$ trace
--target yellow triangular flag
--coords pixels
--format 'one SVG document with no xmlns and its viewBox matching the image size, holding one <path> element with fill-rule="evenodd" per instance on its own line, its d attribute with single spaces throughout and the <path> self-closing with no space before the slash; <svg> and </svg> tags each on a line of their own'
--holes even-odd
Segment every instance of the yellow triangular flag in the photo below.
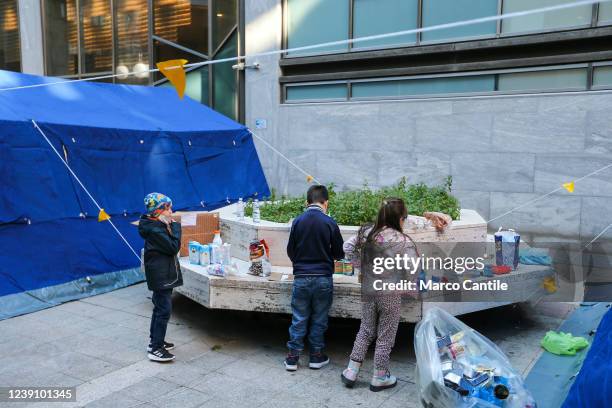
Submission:
<svg viewBox="0 0 612 408">
<path fill-rule="evenodd" d="M 102 222 L 105 221 L 110 220 L 111 217 L 106 213 L 104 209 L 100 209 L 100 211 L 98 217 L 98 222 Z"/>
<path fill-rule="evenodd" d="M 553 293 L 557 291 L 557 287 L 554 278 L 550 277 L 546 277 L 543 281 L 542 285 L 549 293 Z"/>
<path fill-rule="evenodd" d="M 565 183 L 562 185 L 568 192 L 573 193 L 574 191 L 575 185 L 574 181 L 569 182 Z"/>
<path fill-rule="evenodd" d="M 310 175 L 309 175 L 306 177 L 307 183 L 311 183 L 314 179 L 314 177 Z"/>
<path fill-rule="evenodd" d="M 184 59 L 174 59 L 176 60 L 171 60 L 160 62 L 156 64 L 157 67 L 160 71 L 170 82 L 175 88 L 178 94 L 181 99 L 183 98 L 186 84 L 186 77 L 184 67 L 183 67 L 188 61 Z"/>
</svg>

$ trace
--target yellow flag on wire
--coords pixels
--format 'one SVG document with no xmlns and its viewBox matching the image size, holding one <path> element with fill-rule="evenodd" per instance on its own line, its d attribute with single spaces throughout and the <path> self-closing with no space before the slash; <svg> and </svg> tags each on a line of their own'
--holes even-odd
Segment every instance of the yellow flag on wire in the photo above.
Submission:
<svg viewBox="0 0 612 408">
<path fill-rule="evenodd" d="M 175 88 L 178 94 L 181 99 L 183 98 L 186 84 L 186 76 L 185 71 L 183 66 L 189 61 L 182 59 L 174 59 L 176 60 L 171 60 L 160 62 L 156 64 L 157 67 L 160 71 L 170 82 Z"/>
<path fill-rule="evenodd" d="M 574 181 L 569 182 L 565 183 L 562 185 L 568 192 L 573 193 L 574 191 L 575 185 Z"/>
<path fill-rule="evenodd" d="M 106 213 L 104 209 L 100 209 L 100 211 L 98 217 L 98 222 L 101 222 L 110 220 L 111 217 Z"/>
<path fill-rule="evenodd" d="M 543 279 L 542 285 L 549 293 L 553 293 L 557 291 L 557 287 L 554 278 L 553 278 L 549 276 Z"/>
</svg>

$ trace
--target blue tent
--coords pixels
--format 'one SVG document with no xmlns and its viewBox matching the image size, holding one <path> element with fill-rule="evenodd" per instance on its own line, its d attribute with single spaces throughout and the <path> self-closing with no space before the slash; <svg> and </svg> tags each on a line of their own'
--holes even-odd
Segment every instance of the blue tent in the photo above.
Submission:
<svg viewBox="0 0 612 408">
<path fill-rule="evenodd" d="M 246 127 L 188 98 L 180 100 L 173 88 L 118 85 L 87 82 L 79 82 L 0 71 L 0 89 L 23 86 L 30 88 L 0 91 L 0 319 L 129 284 L 142 279 L 137 258 L 108 223 L 97 223 L 98 209 L 72 176 L 41 134 L 33 125 L 34 120 L 126 238 L 138 252 L 143 245 L 136 228 L 131 224 L 143 210 L 143 197 L 151 191 L 161 192 L 171 197 L 177 210 L 213 210 L 241 197 L 268 196 L 269 191 L 250 132 Z M 49 86 L 35 87 L 42 82 L 63 82 Z"/>
</svg>

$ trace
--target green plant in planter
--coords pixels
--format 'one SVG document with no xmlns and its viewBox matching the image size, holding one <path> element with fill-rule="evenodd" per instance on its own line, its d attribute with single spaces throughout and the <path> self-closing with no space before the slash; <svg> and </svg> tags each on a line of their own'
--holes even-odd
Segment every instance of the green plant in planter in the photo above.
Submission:
<svg viewBox="0 0 612 408">
<path fill-rule="evenodd" d="M 451 216 L 454 220 L 459 218 L 459 202 L 451 193 L 452 179 L 449 175 L 445 184 L 441 186 L 429 187 L 422 183 L 409 185 L 404 177 L 397 184 L 372 191 L 366 183 L 361 189 L 337 192 L 332 184 L 328 186 L 330 195 L 329 206 L 329 212 L 340 225 L 361 225 L 375 220 L 380 204 L 385 197 L 398 197 L 405 200 L 410 215 L 423 215 L 424 212 L 431 211 L 443 212 Z M 260 204 L 261 219 L 275 222 L 286 223 L 300 214 L 304 209 L 306 202 L 306 196 L 288 198 L 283 196 L 278 199 L 274 190 L 271 196 L 267 201 Z M 245 208 L 245 215 L 252 216 L 252 202 L 250 199 Z"/>
</svg>

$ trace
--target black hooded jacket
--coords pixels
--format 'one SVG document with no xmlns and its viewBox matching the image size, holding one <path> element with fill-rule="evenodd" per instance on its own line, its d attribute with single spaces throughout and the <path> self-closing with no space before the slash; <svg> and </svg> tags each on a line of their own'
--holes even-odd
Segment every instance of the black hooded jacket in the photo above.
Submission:
<svg viewBox="0 0 612 408">
<path fill-rule="evenodd" d="M 149 290 L 153 290 L 170 289 L 182 285 L 183 281 L 178 258 L 181 242 L 181 224 L 176 222 L 171 223 L 170 227 L 171 233 L 168 231 L 168 227 L 163 222 L 149 218 L 144 215 L 140 219 L 138 229 L 141 236 L 145 241 L 144 262 L 146 279 Z"/>
</svg>

